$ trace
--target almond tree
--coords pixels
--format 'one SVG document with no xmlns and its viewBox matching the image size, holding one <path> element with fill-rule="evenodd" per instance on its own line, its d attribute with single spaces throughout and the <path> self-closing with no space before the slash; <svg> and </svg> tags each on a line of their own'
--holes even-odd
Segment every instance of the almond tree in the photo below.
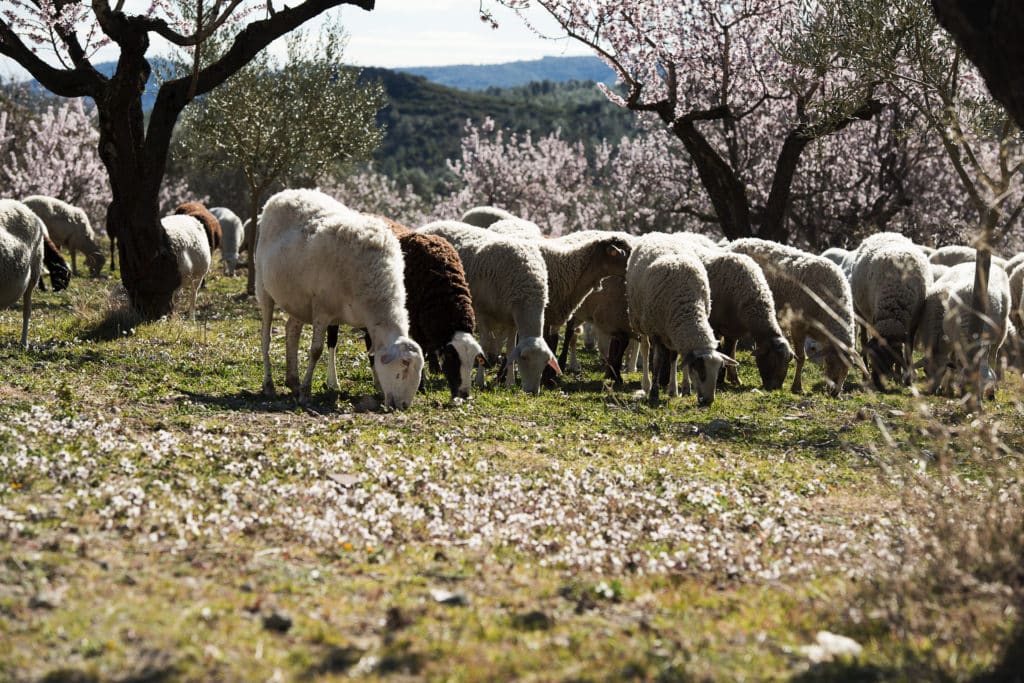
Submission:
<svg viewBox="0 0 1024 683">
<path fill-rule="evenodd" d="M 98 153 L 99 134 L 81 99 L 51 104 L 26 122 L 25 129 L 17 135 L 8 131 L 7 113 L 0 113 L 0 150 L 4 154 L 0 160 L 0 195 L 18 198 L 33 194 L 41 194 L 61 199 L 86 211 L 93 223 L 97 225 L 111 199 L 107 175 Z"/>
<path fill-rule="evenodd" d="M 609 98 L 632 111 L 653 113 L 684 145 L 724 233 L 729 238 L 756 236 L 781 241 L 790 239 L 786 220 L 792 186 L 804 151 L 812 140 L 841 132 L 854 122 L 871 118 L 883 109 L 870 83 L 834 96 L 844 84 L 842 70 L 811 71 L 786 62 L 781 49 L 788 41 L 800 8 L 793 0 L 740 0 L 724 3 L 717 0 L 499 0 L 503 4 L 520 9 L 533 5 L 542 7 L 559 23 L 569 37 L 589 47 L 616 71 L 625 89 L 624 96 L 606 89 Z"/>
<path fill-rule="evenodd" d="M 175 260 L 160 225 L 158 199 L 175 122 L 187 103 L 221 85 L 271 42 L 332 7 L 349 4 L 371 11 L 375 0 L 306 0 L 289 4 L 267 0 L 189 0 L 196 21 L 187 23 L 163 0 L 153 0 L 147 12 L 127 12 L 124 0 L 19 0 L 0 7 L 0 53 L 16 61 L 52 93 L 69 98 L 90 97 L 95 104 L 99 123 L 99 153 L 109 177 L 113 197 L 107 212 L 107 231 L 118 240 L 123 282 L 135 309 L 150 320 L 172 310 L 172 294 L 180 283 Z M 190 73 L 162 83 L 147 122 L 143 113 L 142 94 L 152 69 L 146 55 L 154 35 L 194 53 L 195 65 Z M 229 29 L 234 33 L 228 47 L 216 61 L 204 65 L 201 56 L 204 43 L 213 35 Z M 99 72 L 92 62 L 97 49 L 107 43 L 120 48 L 115 73 L 109 77 Z"/>
</svg>

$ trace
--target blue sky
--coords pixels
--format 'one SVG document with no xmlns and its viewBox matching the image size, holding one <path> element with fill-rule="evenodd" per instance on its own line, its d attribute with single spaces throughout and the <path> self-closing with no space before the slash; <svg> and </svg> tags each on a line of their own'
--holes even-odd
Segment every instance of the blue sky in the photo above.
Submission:
<svg viewBox="0 0 1024 683">
<path fill-rule="evenodd" d="M 372 13 L 353 7 L 344 7 L 338 11 L 351 38 L 346 52 L 350 62 L 357 65 L 391 67 L 497 63 L 538 58 L 548 55 L 577 55 L 590 53 L 576 43 L 565 40 L 546 40 L 534 34 L 515 13 L 485 1 L 499 22 L 499 29 L 493 29 L 479 18 L 480 0 L 378 0 Z M 557 27 L 541 11 L 533 11 L 529 19 L 548 35 L 558 35 Z M 24 77 L 24 73 L 6 58 L 0 58 L 0 75 Z M 116 60 L 116 48 L 107 48 L 95 61 Z M 153 51 L 161 51 L 160 43 L 155 43 Z M 309 25 L 315 31 L 316 23 Z"/>
</svg>

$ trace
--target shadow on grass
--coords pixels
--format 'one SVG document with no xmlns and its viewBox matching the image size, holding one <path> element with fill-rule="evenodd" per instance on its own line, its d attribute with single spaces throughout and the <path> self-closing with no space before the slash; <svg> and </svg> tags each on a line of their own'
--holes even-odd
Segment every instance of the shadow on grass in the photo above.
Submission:
<svg viewBox="0 0 1024 683">
<path fill-rule="evenodd" d="M 38 679 L 38 683 L 160 683 L 179 680 L 179 671 L 176 665 L 157 664 L 159 665 L 147 665 L 132 673 L 116 678 L 104 678 L 93 672 L 70 668 L 63 668 L 52 671 Z"/>
<path fill-rule="evenodd" d="M 331 414 L 355 412 L 383 412 L 370 408 L 379 405 L 379 400 L 372 395 L 347 391 L 343 389 L 337 392 L 332 391 L 314 392 L 307 403 L 300 405 L 297 395 L 286 390 L 269 397 L 259 392 L 244 390 L 238 392 L 218 395 L 202 393 L 179 387 L 174 388 L 194 403 L 231 411 L 245 411 L 257 413 L 274 413 L 302 411 L 315 414 Z"/>
<path fill-rule="evenodd" d="M 84 330 L 82 338 L 89 341 L 112 341 L 118 339 L 130 333 L 143 322 L 143 317 L 128 306 L 119 306 L 110 309 L 98 322 Z"/>
</svg>

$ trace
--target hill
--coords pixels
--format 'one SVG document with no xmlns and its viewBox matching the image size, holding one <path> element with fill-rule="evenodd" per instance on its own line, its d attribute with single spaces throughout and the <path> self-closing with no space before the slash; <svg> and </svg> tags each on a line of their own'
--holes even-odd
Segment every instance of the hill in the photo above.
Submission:
<svg viewBox="0 0 1024 683">
<path fill-rule="evenodd" d="M 374 158 L 378 168 L 389 175 L 413 183 L 420 192 L 432 192 L 446 173 L 445 159 L 458 157 L 463 130 L 467 120 L 482 121 L 487 117 L 493 118 L 498 126 L 522 133 L 529 130 L 539 137 L 560 129 L 565 139 L 593 143 L 605 138 L 616 141 L 634 129 L 634 115 L 610 103 L 592 82 L 536 82 L 514 88 L 479 91 L 459 90 L 430 82 L 426 78 L 384 69 L 367 68 L 363 73 L 363 78 L 381 81 L 390 104 L 380 112 L 379 120 L 387 129 L 384 141 Z"/>
<path fill-rule="evenodd" d="M 400 72 L 423 77 L 432 82 L 454 88 L 466 90 L 484 90 L 490 88 L 509 88 L 539 81 L 565 82 L 570 81 L 592 81 L 612 85 L 616 80 L 614 72 L 596 56 L 566 56 L 562 57 L 545 57 L 538 60 L 520 61 L 489 65 L 462 65 L 398 68 Z"/>
</svg>

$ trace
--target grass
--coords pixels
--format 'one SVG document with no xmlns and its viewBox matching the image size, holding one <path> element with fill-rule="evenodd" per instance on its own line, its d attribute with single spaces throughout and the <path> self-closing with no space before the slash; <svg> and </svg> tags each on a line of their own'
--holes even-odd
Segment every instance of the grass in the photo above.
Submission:
<svg viewBox="0 0 1024 683">
<path fill-rule="evenodd" d="M 359 338 L 343 337 L 339 358 L 340 392 L 327 392 L 321 367 L 310 406 L 302 407 L 289 395 L 262 397 L 257 308 L 243 294 L 245 280 L 213 276 L 200 297 L 199 323 L 173 319 L 133 327 L 109 294 L 115 281 L 75 279 L 68 292 L 37 294 L 28 352 L 16 347 L 21 315 L 13 308 L 0 312 L 0 677 L 15 681 L 404 679 L 532 680 L 968 680 L 1008 670 L 1004 653 L 1019 641 L 1021 517 L 1019 473 L 1023 413 L 1020 376 L 1009 378 L 983 416 L 969 413 L 959 401 L 900 392 L 878 394 L 851 383 L 840 399 L 825 398 L 819 371 L 809 366 L 806 395 L 761 392 L 749 357 L 741 354 L 743 389 L 726 388 L 707 410 L 685 396 L 653 408 L 636 395 L 637 375 L 619 392 L 603 384 L 594 352 L 583 352 L 585 372 L 536 397 L 497 387 L 453 405 L 440 378 L 432 378 L 409 412 L 390 414 L 359 409 L 374 390 Z M 802 650 L 822 630 L 850 636 L 864 647 L 860 656 L 813 664 Z M 274 324 L 275 381 L 283 387 L 283 317 Z"/>
</svg>

